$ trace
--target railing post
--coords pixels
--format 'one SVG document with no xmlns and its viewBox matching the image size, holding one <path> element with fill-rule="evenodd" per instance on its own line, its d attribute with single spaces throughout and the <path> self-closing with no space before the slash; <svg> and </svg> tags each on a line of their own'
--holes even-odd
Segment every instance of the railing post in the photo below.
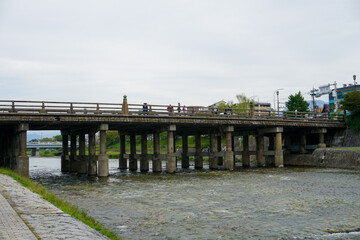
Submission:
<svg viewBox="0 0 360 240">
<path fill-rule="evenodd" d="M 46 113 L 45 107 L 45 103 L 43 101 L 42 103 L 42 110 L 41 108 L 40 113 Z"/>
<path fill-rule="evenodd" d="M 253 102 L 250 102 L 250 118 L 254 118 L 254 107 Z"/>
<path fill-rule="evenodd" d="M 101 114 L 99 104 L 98 102 L 96 105 L 96 112 L 95 113 L 97 114 Z"/>
<path fill-rule="evenodd" d="M 123 103 L 122 107 L 123 109 L 122 110 L 123 114 L 128 114 L 128 108 L 127 97 L 125 94 L 123 97 Z"/>
<path fill-rule="evenodd" d="M 73 107 L 73 103 L 70 103 L 70 114 L 73 114 L 74 112 Z"/>
<path fill-rule="evenodd" d="M 15 102 L 13 100 L 12 105 L 12 112 L 16 112 L 15 109 Z"/>
</svg>

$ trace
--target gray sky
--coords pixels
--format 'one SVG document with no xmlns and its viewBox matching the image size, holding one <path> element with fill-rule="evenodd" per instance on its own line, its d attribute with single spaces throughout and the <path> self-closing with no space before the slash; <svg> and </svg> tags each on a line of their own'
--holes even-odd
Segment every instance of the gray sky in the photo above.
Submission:
<svg viewBox="0 0 360 240">
<path fill-rule="evenodd" d="M 279 94 L 284 102 L 288 95 L 301 90 L 304 94 L 314 87 L 336 81 L 340 84 L 352 82 L 352 75 L 356 74 L 360 83 L 360 0 L 301 0 L 297 1 L 183 0 L 82 1 L 34 0 L 0 0 L 0 83 L 1 99 L 117 102 L 121 102 L 124 94 L 128 95 L 128 103 L 173 104 L 180 102 L 187 105 L 208 105 L 219 100 L 236 100 L 236 94 L 244 93 L 249 97 L 254 96 L 262 101 L 272 102 L 275 89 L 284 88 Z"/>
</svg>

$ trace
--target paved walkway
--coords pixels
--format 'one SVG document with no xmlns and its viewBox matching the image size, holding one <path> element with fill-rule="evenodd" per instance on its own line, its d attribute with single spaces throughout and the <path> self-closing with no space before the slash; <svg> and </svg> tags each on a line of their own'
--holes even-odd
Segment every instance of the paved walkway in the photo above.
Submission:
<svg viewBox="0 0 360 240">
<path fill-rule="evenodd" d="M 68 239 L 85 240 L 89 239 L 104 240 L 109 239 L 100 233 L 62 211 L 42 198 L 41 196 L 20 185 L 17 181 L 8 176 L 0 174 L 0 240 L 20 240 L 53 239 Z"/>
</svg>

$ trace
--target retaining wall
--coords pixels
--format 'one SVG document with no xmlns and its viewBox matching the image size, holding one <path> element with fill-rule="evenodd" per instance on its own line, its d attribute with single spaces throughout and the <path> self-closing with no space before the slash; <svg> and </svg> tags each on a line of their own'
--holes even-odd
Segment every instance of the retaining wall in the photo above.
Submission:
<svg viewBox="0 0 360 240">
<path fill-rule="evenodd" d="M 286 155 L 284 159 L 284 164 L 290 166 L 309 166 L 322 167 L 339 168 L 360 169 L 360 151 L 358 150 L 329 149 L 317 149 L 311 154 L 296 154 Z"/>
</svg>

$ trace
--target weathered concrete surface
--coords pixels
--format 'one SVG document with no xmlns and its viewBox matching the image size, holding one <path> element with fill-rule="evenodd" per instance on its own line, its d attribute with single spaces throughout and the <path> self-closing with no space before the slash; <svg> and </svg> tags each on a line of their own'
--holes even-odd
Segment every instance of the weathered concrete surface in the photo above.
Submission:
<svg viewBox="0 0 360 240">
<path fill-rule="evenodd" d="M 0 239 L 36 239 L 35 235 L 40 237 L 42 239 L 76 239 L 81 240 L 94 239 L 109 239 L 100 233 L 62 211 L 42 198 L 41 196 L 33 192 L 22 186 L 12 178 L 5 175 L 0 174 Z M 31 227 L 33 233 L 25 226 L 24 221 Z M 4 199 L 2 195 L 6 195 L 8 204 L 4 203 Z M 15 231 L 22 235 L 17 238 L 18 235 L 11 233 Z M 20 217 L 23 221 L 19 221 Z M 12 225 L 11 229 L 8 225 Z"/>
<path fill-rule="evenodd" d="M 11 239 L 16 240 L 36 240 L 37 238 L 36 237 L 27 226 L 23 221 L 17 214 L 14 209 L 10 206 L 9 202 L 0 194 L 0 239 L 5 240 Z"/>
<path fill-rule="evenodd" d="M 285 155 L 285 165 L 292 166 L 309 166 L 324 167 L 343 168 L 356 169 L 360 169 L 360 151 L 356 150 L 334 149 L 317 149 L 311 154 Z"/>
</svg>

